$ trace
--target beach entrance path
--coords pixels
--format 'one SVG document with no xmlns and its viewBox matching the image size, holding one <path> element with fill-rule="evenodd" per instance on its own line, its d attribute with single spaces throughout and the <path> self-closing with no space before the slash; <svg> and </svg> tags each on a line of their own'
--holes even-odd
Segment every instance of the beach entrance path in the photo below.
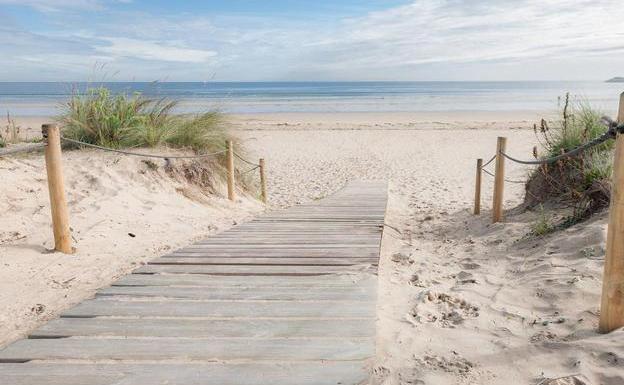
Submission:
<svg viewBox="0 0 624 385">
<path fill-rule="evenodd" d="M 369 378 L 371 361 L 375 354 L 375 337 L 377 270 L 386 203 L 386 184 L 377 182 L 355 182 L 326 199 L 263 216 L 206 240 L 154 260 L 106 288 L 99 290 L 95 298 L 83 302 L 32 333 L 28 339 L 18 341 L 0 351 L 0 384 L 21 385 L 313 385 L 359 384 Z"/>
</svg>

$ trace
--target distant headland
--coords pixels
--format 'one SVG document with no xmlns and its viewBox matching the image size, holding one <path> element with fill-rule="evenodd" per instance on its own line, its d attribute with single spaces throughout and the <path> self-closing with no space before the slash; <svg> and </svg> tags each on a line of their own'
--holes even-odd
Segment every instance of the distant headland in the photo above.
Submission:
<svg viewBox="0 0 624 385">
<path fill-rule="evenodd" d="M 624 77 L 614 77 L 610 79 L 605 82 L 612 83 L 624 83 Z"/>
</svg>

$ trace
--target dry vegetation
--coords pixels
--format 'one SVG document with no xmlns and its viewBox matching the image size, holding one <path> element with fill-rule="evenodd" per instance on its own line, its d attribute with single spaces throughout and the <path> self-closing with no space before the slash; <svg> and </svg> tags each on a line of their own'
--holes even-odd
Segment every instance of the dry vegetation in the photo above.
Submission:
<svg viewBox="0 0 624 385">
<path fill-rule="evenodd" d="M 610 180 L 612 168 L 612 159 L 613 141 L 608 141 L 586 151 L 575 157 L 566 158 L 553 164 L 540 166 L 531 173 L 526 185 L 525 207 L 530 208 L 539 207 L 543 211 L 543 206 L 571 209 L 571 214 L 560 224 L 546 226 L 552 229 L 585 219 L 608 206 L 610 195 Z M 568 94 L 561 112 L 561 119 L 550 126 L 544 119 L 539 127 L 535 126 L 535 133 L 545 153 L 542 157 L 552 157 L 573 149 L 603 134 L 607 129 L 600 121 L 602 114 L 582 101 L 571 100 Z M 541 233 L 545 231 L 545 226 L 538 226 Z M 542 212 L 541 218 L 545 218 Z"/>
</svg>

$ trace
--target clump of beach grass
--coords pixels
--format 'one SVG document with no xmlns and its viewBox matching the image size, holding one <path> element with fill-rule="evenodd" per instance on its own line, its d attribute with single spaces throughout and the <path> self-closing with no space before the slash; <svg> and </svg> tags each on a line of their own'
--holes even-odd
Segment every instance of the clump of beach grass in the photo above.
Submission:
<svg viewBox="0 0 624 385">
<path fill-rule="evenodd" d="M 15 144 L 21 141 L 20 135 L 21 127 L 17 125 L 15 121 L 11 116 L 9 112 L 7 112 L 6 119 L 7 121 L 5 126 L 3 132 L 4 133 L 0 132 L 0 147 L 4 147 L 8 144 Z"/>
<path fill-rule="evenodd" d="M 548 215 L 544 209 L 543 205 L 540 205 L 539 212 L 538 216 L 531 226 L 531 233 L 536 236 L 543 236 L 550 233 L 554 231 L 555 227 L 552 222 L 551 218 Z"/>
<path fill-rule="evenodd" d="M 613 141 L 607 141 L 585 151 L 578 156 L 565 158 L 553 164 L 540 166 L 531 173 L 526 185 L 525 205 L 529 208 L 544 204 L 555 203 L 573 208 L 572 217 L 567 220 L 568 224 L 575 223 L 608 206 L 610 197 L 610 183 L 614 145 Z M 608 129 L 600 122 L 602 114 L 583 100 L 572 100 L 567 93 L 561 113 L 561 118 L 551 125 L 542 119 L 539 127 L 534 127 L 536 135 L 541 144 L 546 157 L 556 156 L 575 148 L 602 135 Z"/>
<path fill-rule="evenodd" d="M 75 93 L 62 107 L 62 113 L 56 119 L 61 124 L 64 137 L 95 145 L 116 149 L 163 147 L 192 150 L 198 154 L 220 153 L 224 148 L 227 140 L 233 141 L 239 154 L 244 152 L 237 140 L 226 130 L 223 113 L 216 111 L 209 111 L 204 113 L 183 115 L 173 113 L 179 103 L 165 98 L 157 99 L 147 98 L 140 94 L 115 94 L 106 88 L 88 88 L 84 93 Z M 191 160 L 179 171 L 190 182 L 203 185 L 213 185 L 213 180 L 206 175 L 214 173 L 225 175 L 225 154 L 221 153 L 213 157 Z M 245 188 L 251 187 L 239 174 L 237 182 Z M 157 170 L 156 163 L 148 164 L 148 169 Z"/>
<path fill-rule="evenodd" d="M 177 105 L 176 101 L 164 99 L 151 99 L 138 94 L 114 94 L 105 88 L 91 88 L 82 93 L 73 95 L 63 107 L 62 113 L 58 119 L 63 127 L 63 136 L 91 144 L 114 148 L 155 147 L 161 146 L 194 150 L 198 152 L 210 152 L 222 149 L 226 140 L 231 138 L 224 126 L 222 114 L 217 111 L 188 115 L 177 115 L 172 112 Z"/>
</svg>

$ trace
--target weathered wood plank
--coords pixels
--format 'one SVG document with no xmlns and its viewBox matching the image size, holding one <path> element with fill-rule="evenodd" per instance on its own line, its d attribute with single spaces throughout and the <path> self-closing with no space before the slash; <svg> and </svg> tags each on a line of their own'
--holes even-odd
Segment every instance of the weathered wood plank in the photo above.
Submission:
<svg viewBox="0 0 624 385">
<path fill-rule="evenodd" d="M 265 257 L 296 258 L 296 257 L 319 258 L 327 257 L 332 258 L 344 257 L 365 258 L 378 258 L 379 252 L 379 248 L 343 249 L 326 250 L 306 249 L 300 250 L 276 249 L 256 250 L 252 249 L 246 250 L 225 250 L 193 249 L 185 248 L 163 256 L 165 258 L 170 256 L 179 257 L 185 256 L 188 257 L 200 257 L 204 256 L 211 257 L 220 257 L 224 258 L 229 257 L 256 257 L 260 258 Z"/>
<path fill-rule="evenodd" d="M 259 258 L 237 257 L 217 257 L 203 256 L 185 257 L 169 256 L 156 259 L 149 262 L 150 265 L 182 265 L 186 264 L 195 265 L 280 265 L 301 266 L 305 265 L 310 266 L 350 266 L 360 264 L 378 264 L 377 258 L 352 258 L 348 257 L 334 258 L 313 258 L 303 257 L 283 258 L 277 257 Z"/>
<path fill-rule="evenodd" d="M 229 319 L 225 320 L 163 319 L 109 318 L 62 318 L 51 321 L 31 334 L 29 338 L 55 338 L 75 336 L 124 337 L 173 337 L 196 338 L 265 338 L 288 337 L 333 338 L 371 337 L 371 330 L 374 330 L 375 319 L 359 319 L 355 320 L 343 319 L 334 320 L 316 319 L 294 320 L 285 319 L 279 320 L 253 319 L 247 320 Z"/>
<path fill-rule="evenodd" d="M 189 274 L 158 274 L 154 275 L 132 274 L 126 276 L 113 283 L 114 286 L 182 286 L 221 287 L 272 287 L 315 288 L 350 287 L 355 284 L 361 287 L 369 285 L 376 285 L 375 276 L 351 273 L 342 274 L 315 276 L 234 276 L 216 276 Z"/>
<path fill-rule="evenodd" d="M 282 275 L 299 276 L 320 275 L 360 271 L 367 271 L 374 273 L 373 265 L 368 264 L 364 265 L 340 266 L 291 266 L 269 265 L 250 266 L 246 265 L 146 265 L 136 270 L 135 273 L 151 274 L 162 273 L 204 274 L 217 275 L 271 275 L 278 276 Z"/>
<path fill-rule="evenodd" d="M 164 363 L 130 364 L 126 363 L 108 364 L 52 363 L 0 364 L 0 384 L 13 385 L 189 385 L 313 385 L 359 384 L 369 376 L 369 364 L 365 361 L 316 362 L 244 363 Z"/>
<path fill-rule="evenodd" d="M 278 300 L 282 301 L 321 300 L 366 301 L 375 301 L 375 292 L 368 286 L 358 287 L 360 286 L 329 288 L 313 291 L 309 288 L 277 288 L 271 287 L 217 288 L 211 289 L 192 287 L 165 287 L 159 286 L 137 287 L 126 287 L 115 286 L 102 289 L 97 292 L 97 296 L 112 296 L 151 297 L 189 299 L 216 300 Z"/>
<path fill-rule="evenodd" d="M 0 351 L 0 362 L 24 362 L 32 360 L 66 360 L 70 359 L 91 360 L 254 360 L 262 361 L 281 360 L 360 360 L 371 358 L 375 350 L 373 338 L 307 339 L 296 338 L 256 339 L 212 339 L 208 340 L 198 339 L 158 338 L 121 339 L 102 338 L 67 338 L 63 339 L 31 339 L 21 340 Z"/>
<path fill-rule="evenodd" d="M 62 317 L 86 317 L 107 316 L 130 317 L 192 317 L 215 318 L 321 318 L 325 319 L 346 318 L 375 318 L 375 304 L 370 302 L 338 301 L 299 301 L 295 303 L 291 301 L 233 301 L 229 302 L 217 301 L 145 300 L 126 301 L 107 299 L 95 299 L 86 301 L 62 313 Z"/>
<path fill-rule="evenodd" d="M 340 244 L 325 244 L 321 243 L 313 244 L 289 244 L 285 243 L 265 245 L 261 244 L 246 245 L 233 242 L 229 244 L 206 244 L 208 243 L 195 244 L 187 247 L 184 249 L 211 250 L 267 250 L 265 249 L 274 250 L 288 249 L 290 251 L 314 249 L 323 250 L 346 249 L 379 249 L 379 242 L 371 243 L 356 242 L 349 244 L 344 243 Z"/>
</svg>

